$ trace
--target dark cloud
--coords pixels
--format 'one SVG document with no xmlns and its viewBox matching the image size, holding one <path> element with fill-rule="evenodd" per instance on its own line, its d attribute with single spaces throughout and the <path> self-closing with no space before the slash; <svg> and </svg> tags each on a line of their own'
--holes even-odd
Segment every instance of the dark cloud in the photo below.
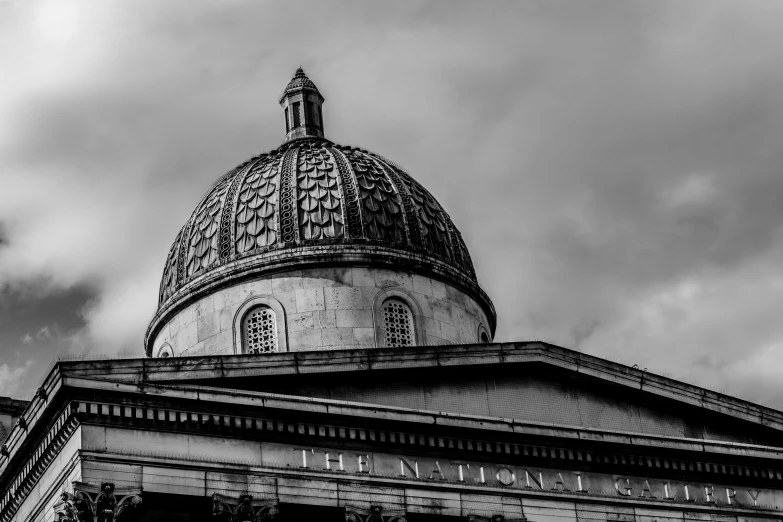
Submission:
<svg viewBox="0 0 783 522">
<path fill-rule="evenodd" d="M 54 316 L 2 337 L 5 373 L 20 376 L 27 359 L 7 355 L 40 341 L 34 333 L 47 324 L 67 324 L 59 344 L 47 337 L 49 353 L 34 353 L 38 362 L 68 350 L 111 352 L 141 350 L 141 336 L 155 308 L 158 281 L 169 244 L 201 195 L 218 176 L 250 156 L 278 146 L 284 130 L 276 99 L 295 68 L 302 64 L 324 93 L 327 135 L 335 141 L 372 149 L 402 164 L 441 200 L 467 239 L 482 282 L 499 308 L 501 338 L 539 338 L 716 386 L 761 401 L 779 401 L 783 334 L 777 314 L 783 304 L 783 153 L 779 145 L 783 133 L 782 8 L 775 2 L 502 2 L 271 2 L 143 1 L 128 5 L 70 0 L 33 0 L 0 3 L 0 61 L 9 81 L 0 100 L 0 168 L 4 190 L 0 196 L 0 285 L 17 293 L 10 303 L 33 298 L 39 307 L 74 288 L 89 288 L 70 302 L 79 319 L 59 322 Z"/>
</svg>

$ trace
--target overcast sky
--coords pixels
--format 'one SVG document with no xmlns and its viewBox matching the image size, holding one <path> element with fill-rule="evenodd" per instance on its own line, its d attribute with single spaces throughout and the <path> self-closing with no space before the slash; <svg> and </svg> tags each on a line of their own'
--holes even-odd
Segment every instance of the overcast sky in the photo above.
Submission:
<svg viewBox="0 0 783 522">
<path fill-rule="evenodd" d="M 499 312 L 498 339 L 538 339 L 632 364 L 783 409 L 783 1 L 720 1 L 414 1 L 101 0 L 0 0 L 0 395 L 29 396 L 56 357 L 82 353 L 142 353 L 142 336 L 154 310 L 166 251 L 202 194 L 218 176 L 251 156 L 278 147 L 285 130 L 278 97 L 300 64 L 325 96 L 324 114 L 327 137 L 339 143 L 361 146 L 396 160 L 435 194 L 464 234 L 482 283 Z"/>
</svg>

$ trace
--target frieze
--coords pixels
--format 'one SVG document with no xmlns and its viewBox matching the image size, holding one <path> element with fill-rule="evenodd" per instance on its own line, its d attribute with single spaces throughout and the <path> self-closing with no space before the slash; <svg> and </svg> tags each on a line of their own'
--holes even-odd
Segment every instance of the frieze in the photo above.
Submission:
<svg viewBox="0 0 783 522">
<path fill-rule="evenodd" d="M 783 491 L 773 489 L 659 478 L 546 468 L 510 463 L 493 463 L 459 459 L 414 456 L 401 454 L 322 447 L 307 447 L 262 442 L 262 453 L 270 462 L 303 469 L 414 479 L 435 483 L 453 483 L 474 484 L 530 491 L 558 491 L 576 493 L 594 493 L 611 496 L 669 501 L 680 503 L 710 504 L 743 507 L 777 506 L 783 504 Z"/>
<path fill-rule="evenodd" d="M 783 470 L 776 468 L 712 462 L 699 458 L 676 458 L 585 449 L 514 443 L 418 433 L 398 430 L 388 430 L 338 426 L 308 422 L 295 422 L 280 420 L 155 408 L 80 402 L 78 408 L 82 420 L 94 422 L 98 420 L 130 422 L 154 429 L 194 430 L 202 434 L 230 435 L 246 438 L 262 437 L 270 441 L 295 439 L 333 441 L 374 446 L 392 451 L 401 451 L 407 454 L 436 451 L 460 454 L 480 462 L 484 459 L 506 461 L 546 462 L 566 468 L 616 471 L 636 476 L 648 472 L 657 475 L 685 476 L 730 483 L 783 485 Z"/>
</svg>

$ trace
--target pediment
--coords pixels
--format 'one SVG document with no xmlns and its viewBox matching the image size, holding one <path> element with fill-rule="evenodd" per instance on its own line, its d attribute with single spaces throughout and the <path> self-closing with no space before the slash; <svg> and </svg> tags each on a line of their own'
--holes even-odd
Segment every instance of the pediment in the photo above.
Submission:
<svg viewBox="0 0 783 522">
<path fill-rule="evenodd" d="M 535 425 L 584 429 L 602 433 L 620 433 L 738 443 L 780 447 L 780 434 L 783 429 L 783 413 L 744 401 L 560 347 L 537 343 L 523 343 L 389 349 L 281 353 L 263 356 L 222 356 L 85 363 L 62 370 L 99 379 L 109 375 L 112 380 L 138 380 L 140 373 L 147 382 L 253 391 L 480 417 L 509 419 Z M 112 364 L 111 372 L 100 368 L 100 364 Z"/>
</svg>

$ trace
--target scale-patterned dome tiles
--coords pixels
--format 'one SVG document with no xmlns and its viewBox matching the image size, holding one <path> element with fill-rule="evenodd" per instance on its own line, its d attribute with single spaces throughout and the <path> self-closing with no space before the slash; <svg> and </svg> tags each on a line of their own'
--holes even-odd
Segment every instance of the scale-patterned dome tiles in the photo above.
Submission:
<svg viewBox="0 0 783 522">
<path fill-rule="evenodd" d="M 282 154 L 271 154 L 267 159 L 257 162 L 248 172 L 239 183 L 239 187 L 236 205 L 235 218 L 235 250 L 238 255 L 243 255 L 251 252 L 256 249 L 269 247 L 275 244 L 278 238 L 277 212 Z"/>
<path fill-rule="evenodd" d="M 242 258 L 273 251 L 278 259 L 287 249 L 326 244 L 373 244 L 433 258 L 445 263 L 475 283 L 475 275 L 469 253 L 460 234 L 447 214 L 428 191 L 398 167 L 381 157 L 361 149 L 336 145 L 322 139 L 307 138 L 292 141 L 269 153 L 256 157 L 223 175 L 199 204 L 179 234 L 167 257 L 160 292 L 161 307 L 174 294 L 192 280 L 220 266 Z M 265 258 L 260 258 L 254 269 L 262 268 Z"/>
<path fill-rule="evenodd" d="M 312 143 L 305 143 L 298 149 L 297 164 L 297 191 L 299 234 L 300 238 L 306 240 L 314 240 L 332 238 L 338 238 L 343 236 L 343 217 L 340 190 L 338 179 L 339 178 L 334 159 L 327 149 Z"/>
<path fill-rule="evenodd" d="M 364 227 L 364 234 L 368 239 L 399 244 L 406 244 L 405 224 L 403 213 L 402 202 L 393 185 L 378 165 L 372 158 L 353 149 L 342 149 L 352 167 L 359 191 L 359 198 L 361 202 L 361 216 Z"/>
</svg>

